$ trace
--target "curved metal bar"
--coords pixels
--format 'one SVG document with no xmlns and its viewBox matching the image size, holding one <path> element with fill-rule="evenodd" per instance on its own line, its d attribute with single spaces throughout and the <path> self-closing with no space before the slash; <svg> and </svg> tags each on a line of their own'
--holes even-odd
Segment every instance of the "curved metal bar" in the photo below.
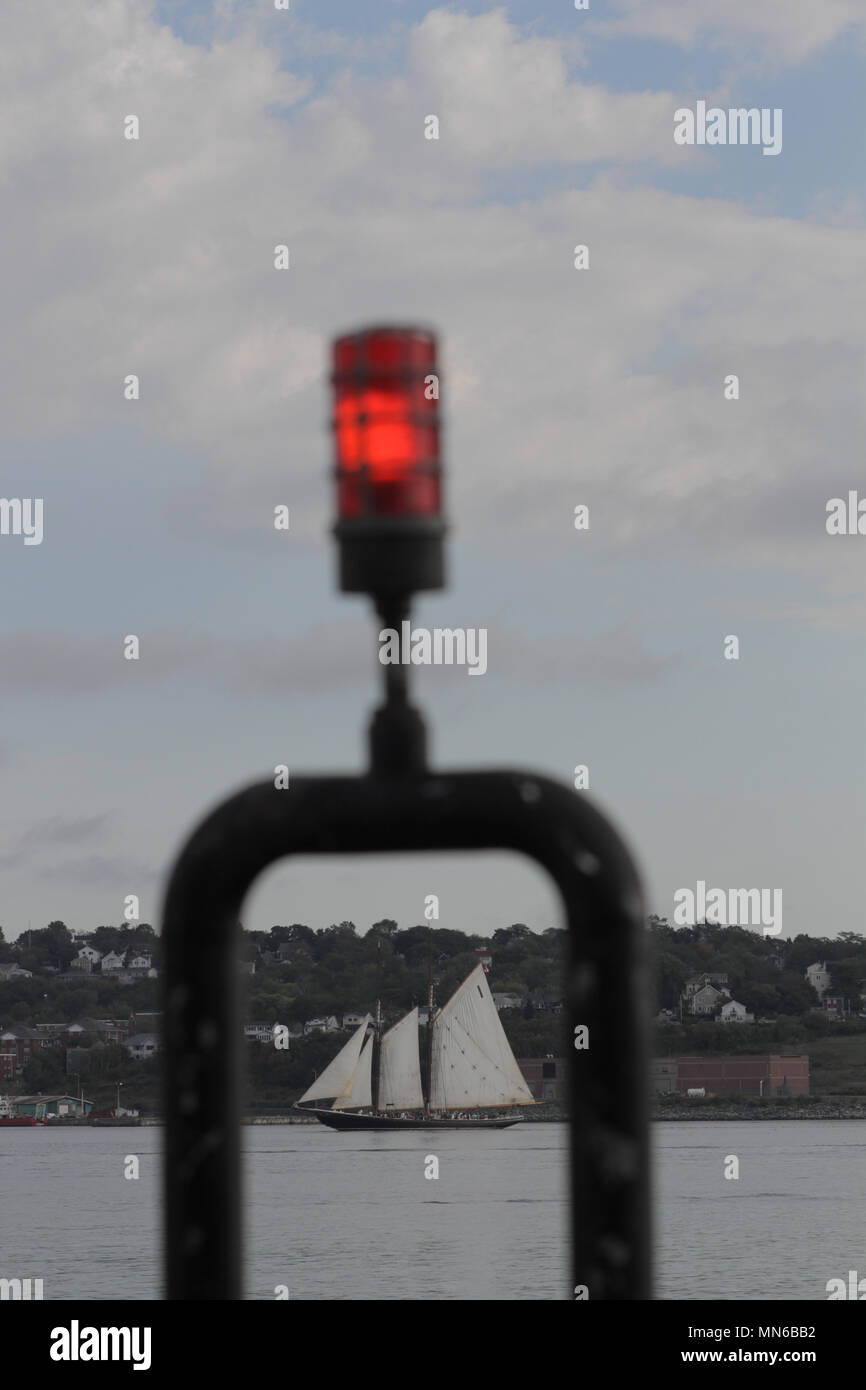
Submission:
<svg viewBox="0 0 866 1390">
<path fill-rule="evenodd" d="M 575 1298 L 632 1299 L 650 1298 L 646 1049 L 647 990 L 644 973 L 645 920 L 639 879 L 629 853 L 610 823 L 583 797 L 541 775 L 519 771 L 459 772 L 407 776 L 315 777 L 293 779 L 290 790 L 259 783 L 228 799 L 203 821 L 180 854 L 169 881 L 164 912 L 165 1261 L 168 1299 L 235 1299 L 241 1297 L 239 1045 L 237 926 L 243 900 L 260 872 L 285 856 L 508 849 L 530 856 L 550 873 L 564 900 L 570 945 L 566 998 L 571 1028 L 586 1027 L 589 1046 L 571 1052 L 571 1221 Z"/>
</svg>

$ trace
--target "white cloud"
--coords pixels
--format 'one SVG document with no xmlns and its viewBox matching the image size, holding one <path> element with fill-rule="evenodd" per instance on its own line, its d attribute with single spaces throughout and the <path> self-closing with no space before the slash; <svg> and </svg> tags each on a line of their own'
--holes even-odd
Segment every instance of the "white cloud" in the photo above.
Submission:
<svg viewBox="0 0 866 1390">
<path fill-rule="evenodd" d="M 175 477 L 165 507 L 187 526 L 254 532 L 275 502 L 289 501 L 295 533 L 321 535 L 329 505 L 327 338 L 369 317 L 432 320 L 442 327 L 451 509 L 471 534 L 492 526 L 539 537 L 564 533 L 576 501 L 592 505 L 593 540 L 617 547 L 697 543 L 755 562 L 827 565 L 822 502 L 855 479 L 865 411 L 856 386 L 866 352 L 866 326 L 851 297 L 866 275 L 866 252 L 859 230 L 751 213 L 739 204 L 626 186 L 621 173 L 599 175 L 577 192 L 527 192 L 516 201 L 484 200 L 489 168 L 582 159 L 581 132 L 593 126 L 592 148 L 628 161 L 653 149 L 661 102 L 669 104 L 668 152 L 676 98 L 613 95 L 570 79 L 553 41 L 524 36 L 498 11 L 475 17 L 440 10 L 429 13 L 410 39 L 411 76 L 378 86 L 345 72 L 316 97 L 248 33 L 204 49 L 185 44 L 120 3 L 94 8 L 71 0 L 47 27 L 37 9 L 18 7 L 7 37 L 0 173 L 6 197 L 5 331 L 0 374 L 0 404 L 8 431 L 37 440 L 67 432 L 128 427 L 157 447 L 167 441 L 189 450 L 190 468 Z M 444 135 L 438 143 L 423 140 L 423 115 L 441 108 Z M 142 118 L 141 142 L 122 140 L 121 119 L 130 110 Z M 724 402 L 721 381 L 729 371 L 741 375 L 741 401 Z M 141 401 L 125 403 L 121 383 L 129 371 L 141 375 Z M 290 244 L 292 270 L 273 270 L 273 246 Z M 572 247 L 590 245 L 591 270 L 573 270 Z M 851 550 L 832 561 L 854 574 Z"/>
<path fill-rule="evenodd" d="M 570 79 L 561 40 L 523 36 L 500 9 L 476 16 L 439 9 L 431 11 L 413 32 L 409 47 L 411 65 L 424 93 L 438 104 L 431 110 L 440 117 L 442 147 L 451 159 L 476 161 L 491 169 L 552 162 L 577 165 L 598 160 L 651 160 L 674 163 L 678 154 L 671 137 L 674 97 L 661 92 L 614 93 L 601 86 Z"/>
<path fill-rule="evenodd" d="M 866 39 L 866 17 L 861 0 L 723 0 L 651 0 L 613 0 L 605 8 L 614 18 L 588 19 L 587 32 L 608 36 L 624 34 L 656 40 L 666 40 L 690 49 L 703 45 L 736 49 L 741 62 L 759 53 L 778 63 L 798 63 L 839 38 Z M 744 52 L 744 44 L 751 46 Z"/>
</svg>

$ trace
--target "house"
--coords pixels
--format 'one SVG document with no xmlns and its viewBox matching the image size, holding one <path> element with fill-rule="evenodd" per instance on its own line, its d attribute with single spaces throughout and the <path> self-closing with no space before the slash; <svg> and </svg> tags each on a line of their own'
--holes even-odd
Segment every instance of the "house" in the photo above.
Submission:
<svg viewBox="0 0 866 1390">
<path fill-rule="evenodd" d="M 830 990 L 830 973 L 827 969 L 825 962 L 811 964 L 805 971 L 805 977 L 807 981 L 816 991 L 820 1000 Z"/>
<path fill-rule="evenodd" d="M 688 1000 L 689 1009 L 692 1014 L 698 1016 L 709 1016 L 714 1014 L 722 1003 L 729 997 L 727 989 L 721 990 L 708 982 L 692 994 Z"/>
<path fill-rule="evenodd" d="M 493 993 L 492 996 L 494 1003 L 498 1011 L 521 1008 L 523 1002 L 520 996 L 512 993 Z"/>
<path fill-rule="evenodd" d="M 160 1040 L 158 1034 L 148 1033 L 133 1034 L 127 1039 L 124 1045 L 135 1060 L 146 1060 L 155 1056 L 159 1050 Z"/>
<path fill-rule="evenodd" d="M 274 1029 L 279 1025 L 260 1021 L 245 1023 L 243 1031 L 245 1039 L 261 1044 L 268 1044 L 274 1042 Z"/>
<path fill-rule="evenodd" d="M 150 954 L 146 953 L 133 954 L 128 963 L 128 969 L 133 970 L 150 971 L 152 968 L 152 958 Z"/>
<path fill-rule="evenodd" d="M 93 1108 L 94 1102 L 66 1095 L 39 1095 L 13 1098 L 11 1102 L 14 1114 L 18 1116 L 31 1116 L 35 1118 L 55 1118 L 67 1116 L 87 1116 Z"/>
<path fill-rule="evenodd" d="M 127 1024 L 121 1021 L 107 1019 L 93 1020 L 100 1035 L 107 1043 L 122 1044 L 128 1035 L 129 1030 Z"/>
<path fill-rule="evenodd" d="M 563 1002 L 561 994 L 554 992 L 537 989 L 530 992 L 525 1002 L 537 1010 L 542 1011 L 560 1012 L 563 1006 Z"/>
<path fill-rule="evenodd" d="M 848 1009 L 846 999 L 841 996 L 835 996 L 825 995 L 821 1001 L 821 1010 L 838 1018 L 843 1018 Z"/>
<path fill-rule="evenodd" d="M 336 1031 L 338 1027 L 337 1017 L 331 1016 L 310 1019 L 304 1026 L 304 1034 L 306 1035 L 317 1032 L 325 1032 Z"/>
<path fill-rule="evenodd" d="M 71 963 L 71 968 L 81 971 L 87 972 L 91 972 L 93 968 L 101 959 L 101 953 L 91 946 L 87 945 L 79 949 L 76 956 Z"/>
<path fill-rule="evenodd" d="M 22 968 L 16 963 L 6 964 L 0 965 L 0 980 L 6 980 L 20 978 L 32 978 L 33 972 Z"/>
<path fill-rule="evenodd" d="M 367 1013 L 362 1013 L 355 1011 L 345 1013 L 342 1018 L 342 1028 L 345 1030 L 357 1028 L 371 1016 Z"/>
<path fill-rule="evenodd" d="M 474 952 L 477 962 L 483 966 L 485 973 L 489 973 L 492 966 L 492 962 L 493 958 L 492 953 L 489 948 L 476 948 Z"/>
<path fill-rule="evenodd" d="M 103 974 L 112 973 L 124 969 L 124 953 L 112 952 L 107 953 L 103 958 L 101 968 Z"/>
<path fill-rule="evenodd" d="M 725 1023 L 733 1022 L 742 1023 L 754 1023 L 755 1019 L 754 1014 L 747 1012 L 745 1006 L 734 1000 L 730 1000 L 721 1007 L 718 1021 Z"/>
<path fill-rule="evenodd" d="M 726 994 L 730 993 L 727 988 L 729 981 L 727 973 L 713 972 L 704 972 L 686 979 L 683 991 L 683 1002 L 688 1002 L 695 994 L 708 985 L 713 985 L 721 992 Z"/>
</svg>

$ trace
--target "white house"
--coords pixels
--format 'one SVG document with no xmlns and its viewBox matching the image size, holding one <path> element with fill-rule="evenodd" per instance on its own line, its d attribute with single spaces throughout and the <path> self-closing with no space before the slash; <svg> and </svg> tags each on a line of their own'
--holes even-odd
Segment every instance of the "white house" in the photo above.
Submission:
<svg viewBox="0 0 866 1390">
<path fill-rule="evenodd" d="M 369 1016 L 369 1014 L 352 1011 L 344 1014 L 342 1020 L 342 1026 L 344 1030 L 355 1028 L 359 1027 Z"/>
<path fill-rule="evenodd" d="M 136 1060 L 146 1060 L 155 1056 L 159 1049 L 160 1044 L 158 1035 L 149 1033 L 143 1033 L 134 1035 L 128 1039 L 124 1045 Z"/>
<path fill-rule="evenodd" d="M 101 969 L 103 974 L 115 972 L 124 969 L 124 954 L 112 951 L 106 954 L 102 959 Z"/>
<path fill-rule="evenodd" d="M 327 1032 L 337 1030 L 339 1025 L 335 1016 L 323 1016 L 309 1020 L 304 1026 L 304 1035 L 316 1032 Z"/>
<path fill-rule="evenodd" d="M 732 999 L 723 1005 L 720 1011 L 719 1020 L 721 1022 L 754 1023 L 754 1014 L 747 1012 L 745 1006 Z"/>
<path fill-rule="evenodd" d="M 823 998 L 830 988 L 830 973 L 827 969 L 826 963 L 814 963 L 805 970 L 805 977 L 807 981 L 816 991 L 819 998 Z"/>
<path fill-rule="evenodd" d="M 274 1029 L 277 1025 L 259 1021 L 244 1023 L 244 1038 L 262 1044 L 267 1044 L 272 1042 L 274 1038 Z"/>
<path fill-rule="evenodd" d="M 73 968 L 87 972 L 92 971 L 94 965 L 100 961 L 101 957 L 101 953 L 91 946 L 87 945 L 79 950 L 72 964 Z"/>
<path fill-rule="evenodd" d="M 139 954 L 134 954 L 128 963 L 128 968 L 135 970 L 150 970 L 152 965 L 152 959 L 150 954 L 144 953 Z"/>
</svg>

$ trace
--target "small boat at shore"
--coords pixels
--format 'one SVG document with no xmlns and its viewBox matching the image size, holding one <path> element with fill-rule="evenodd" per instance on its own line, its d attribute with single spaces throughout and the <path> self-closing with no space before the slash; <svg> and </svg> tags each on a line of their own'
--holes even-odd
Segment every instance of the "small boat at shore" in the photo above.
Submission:
<svg viewBox="0 0 866 1390">
<path fill-rule="evenodd" d="M 0 1127 L 6 1128 L 13 1127 L 17 1128 L 30 1127 L 44 1127 L 47 1123 L 44 1117 L 38 1118 L 34 1116 L 21 1116 L 14 1114 L 12 1100 L 7 1096 L 0 1096 Z"/>
<path fill-rule="evenodd" d="M 520 1123 L 519 1107 L 536 1103 L 518 1066 L 496 1010 L 482 964 L 477 966 L 434 1018 L 430 1001 L 427 1029 L 428 1094 L 423 1093 L 418 1044 L 419 1014 L 417 1005 L 383 1033 L 379 1003 L 374 1021 L 369 1014 L 334 1058 L 298 1101 L 296 1109 L 339 1131 L 431 1129 L 502 1129 Z M 307 1102 L 333 1098 L 330 1109 L 307 1106 Z"/>
</svg>

